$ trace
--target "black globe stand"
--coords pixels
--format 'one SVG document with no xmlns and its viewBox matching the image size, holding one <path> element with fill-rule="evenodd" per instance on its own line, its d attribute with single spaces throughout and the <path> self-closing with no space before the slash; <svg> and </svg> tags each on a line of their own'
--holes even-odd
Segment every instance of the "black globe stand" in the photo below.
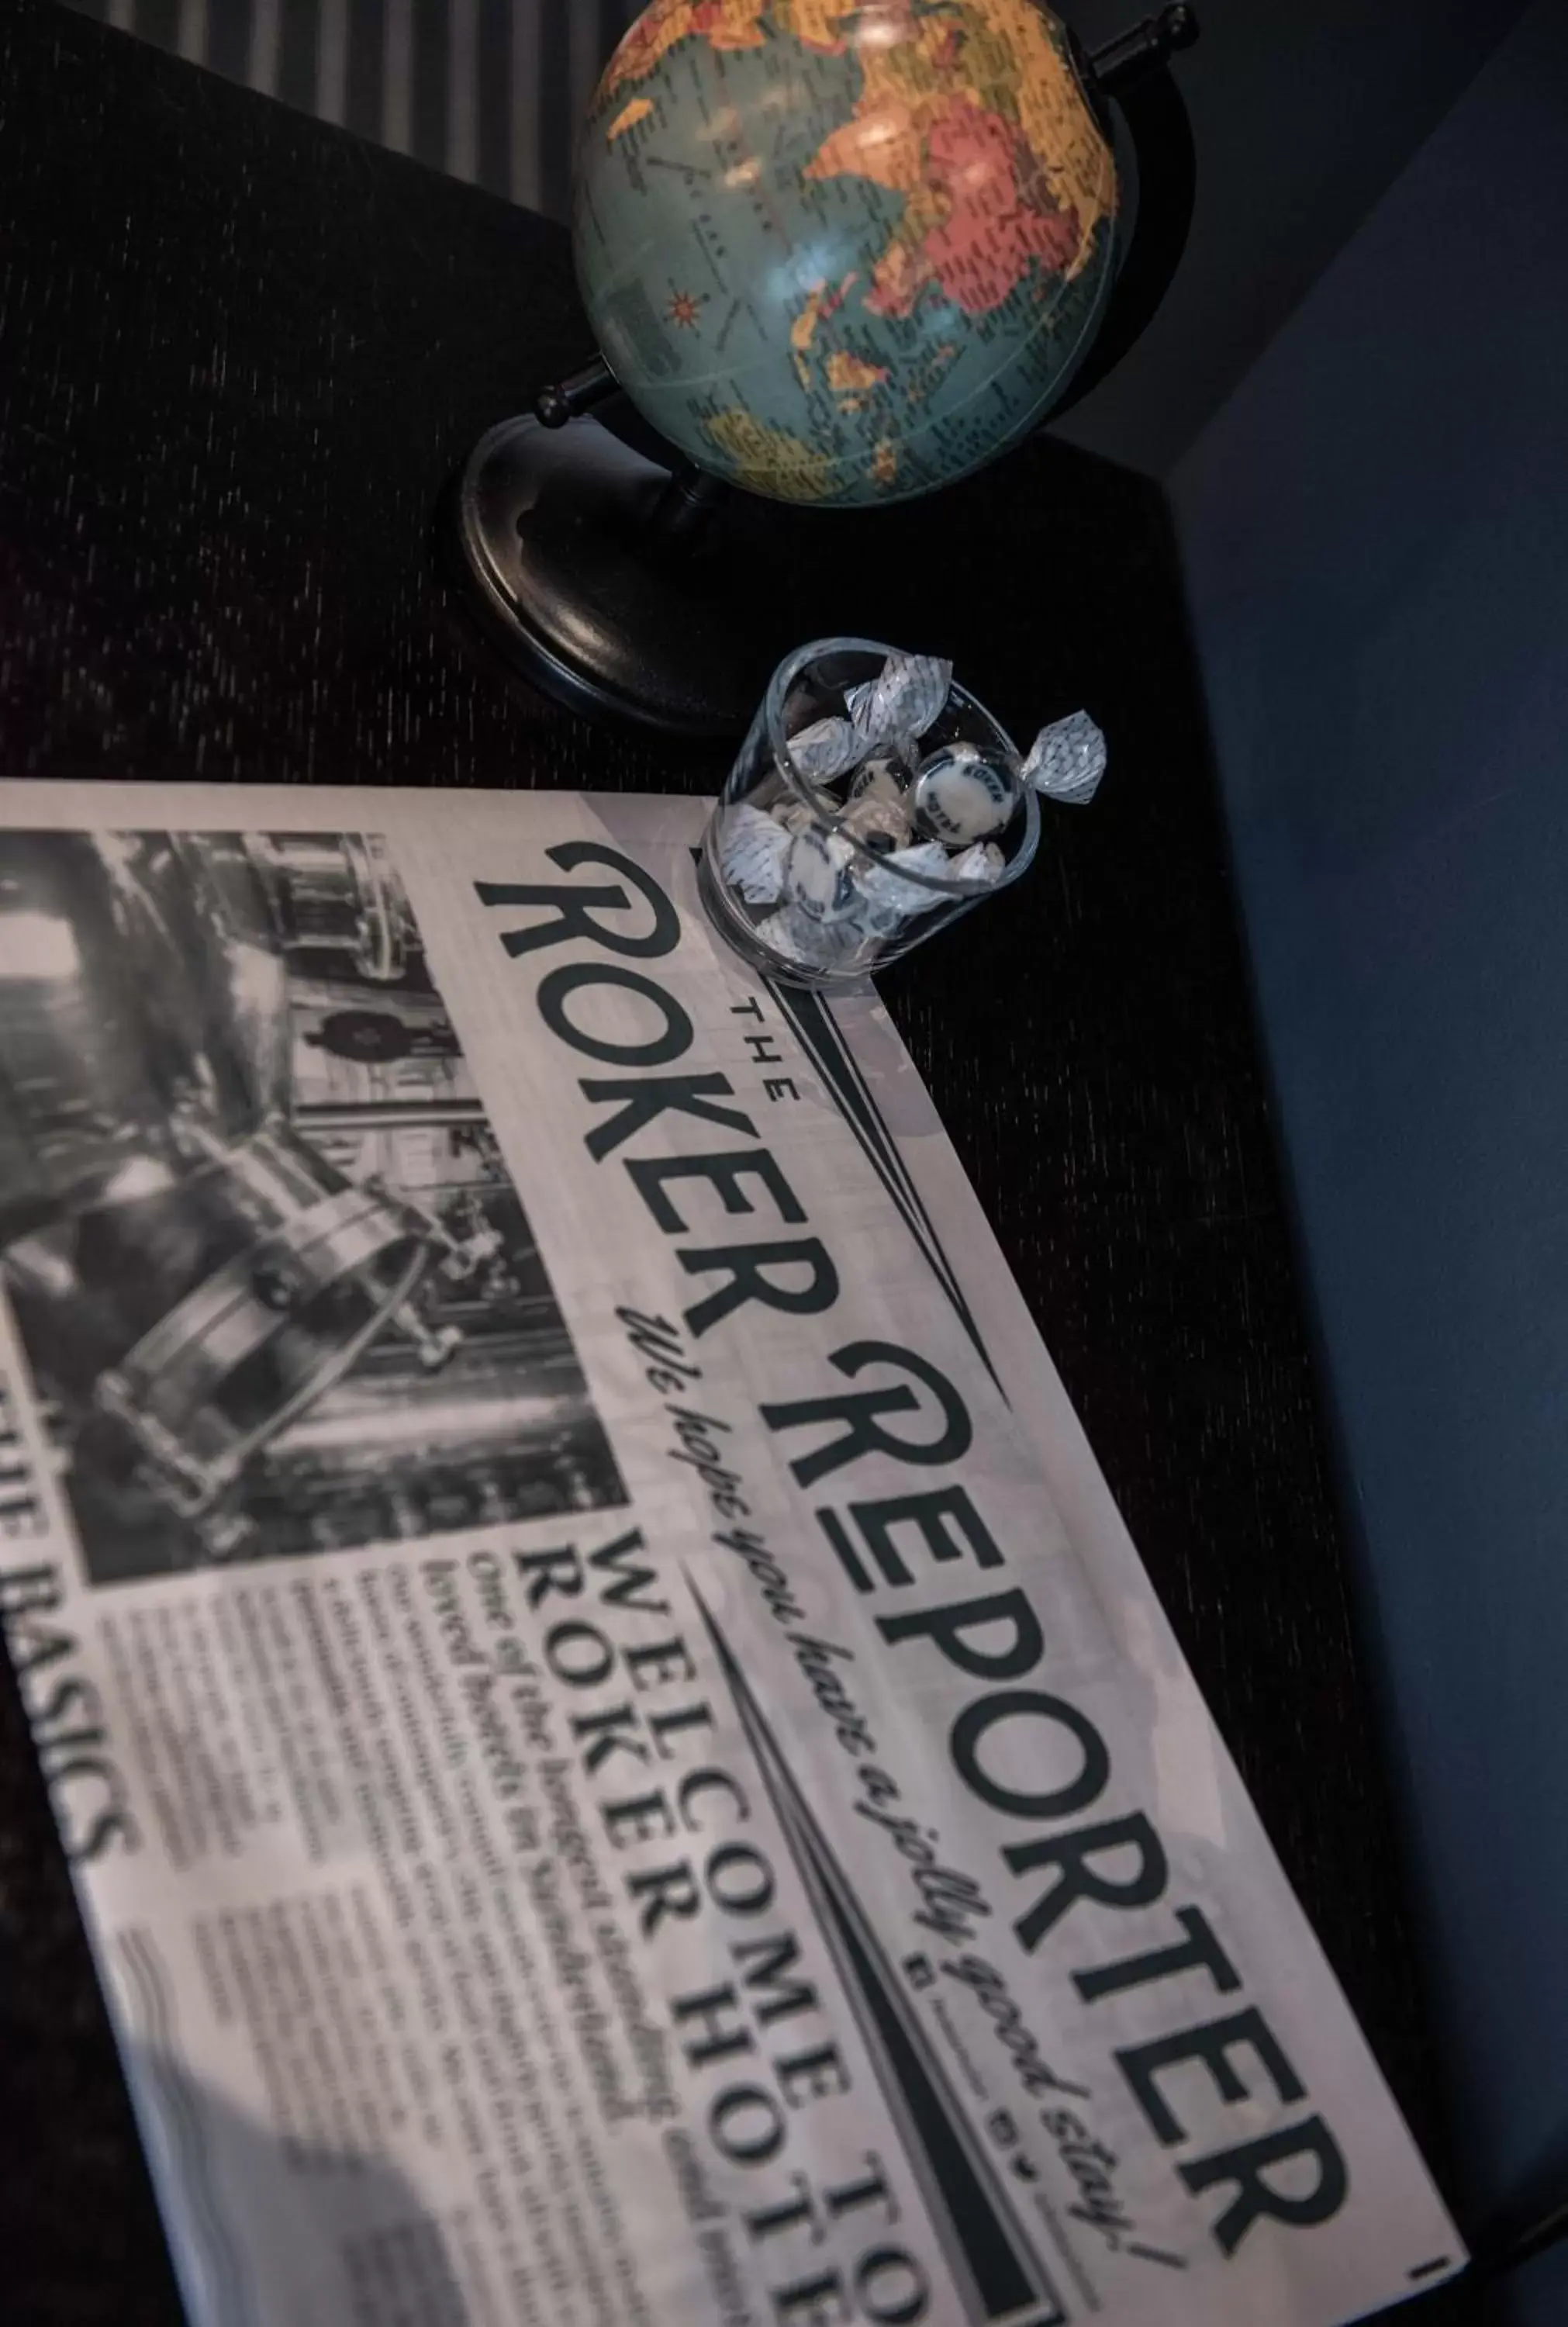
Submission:
<svg viewBox="0 0 1568 2327">
<path fill-rule="evenodd" d="M 692 464 L 650 457 L 592 416 L 619 388 L 610 367 L 598 358 L 575 375 L 539 391 L 531 412 L 501 423 L 481 438 L 455 487 L 456 543 L 473 604 L 498 646 L 526 675 L 570 707 L 695 738 L 727 738 L 744 732 L 775 665 L 794 645 L 835 630 L 822 593 L 835 518 L 812 514 L 807 548 L 798 512 L 732 491 Z M 1185 246 L 1195 184 L 1191 134 L 1167 61 L 1199 37 L 1194 10 L 1178 0 L 1080 63 L 1092 94 L 1120 107 L 1138 158 L 1138 218 L 1096 344 L 1052 413 L 1077 402 L 1126 353 L 1158 306 Z"/>
<path fill-rule="evenodd" d="M 764 528 L 722 483 L 687 463 L 670 468 L 635 449 L 591 416 L 591 407 L 617 391 L 608 368 L 599 363 L 539 394 L 533 413 L 503 423 L 481 439 L 465 469 L 456 494 L 460 547 L 490 633 L 528 676 L 574 709 L 633 719 L 661 731 L 699 737 L 726 737 L 744 729 L 776 662 L 796 640 L 778 588 L 778 565 L 768 557 Z"/>
</svg>

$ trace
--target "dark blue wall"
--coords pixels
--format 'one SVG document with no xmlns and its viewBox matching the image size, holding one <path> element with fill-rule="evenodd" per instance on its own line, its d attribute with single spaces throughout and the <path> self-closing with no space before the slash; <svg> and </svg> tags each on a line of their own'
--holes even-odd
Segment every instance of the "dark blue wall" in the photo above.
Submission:
<svg viewBox="0 0 1568 2327">
<path fill-rule="evenodd" d="M 1175 492 L 1255 971 L 1361 1543 L 1369 1628 L 1379 1657 L 1448 2066 L 1470 2222 L 1553 2176 L 1568 2198 L 1568 5 L 1538 0 L 1181 465 Z M 1499 2317 L 1568 2322 L 1568 2253 L 1535 2265 Z"/>
<path fill-rule="evenodd" d="M 1176 68 L 1191 117 L 1199 156 L 1197 202 L 1189 249 L 1171 293 L 1138 346 L 1097 391 L 1059 423 L 1055 433 L 1121 463 L 1164 478 L 1523 12 L 1523 0 L 1196 0 L 1202 38 Z M 1091 51 L 1151 11 L 1155 0 L 1052 0 Z"/>
</svg>

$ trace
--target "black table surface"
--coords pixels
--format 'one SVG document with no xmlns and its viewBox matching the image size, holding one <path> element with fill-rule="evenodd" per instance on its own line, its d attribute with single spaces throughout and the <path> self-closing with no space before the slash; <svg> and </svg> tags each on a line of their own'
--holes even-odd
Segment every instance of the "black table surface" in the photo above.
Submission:
<svg viewBox="0 0 1568 2327">
<path fill-rule="evenodd" d="M 509 674 L 473 633 L 436 559 L 434 513 L 444 483 L 481 430 L 590 352 L 562 231 L 34 0 L 0 10 L 0 765 L 6 775 L 712 790 L 724 754 L 583 724 Z M 1351 1574 L 1299 1289 L 1168 511 L 1151 484 L 1039 438 L 985 478 L 909 510 L 870 519 L 798 518 L 824 543 L 822 620 L 953 653 L 966 679 L 1021 730 L 1087 703 L 1108 733 L 1113 771 L 1092 813 L 1055 815 L 1032 880 L 891 974 L 883 992 L 968 1170 L 1276 1846 L 1419 2138 L 1442 2169 L 1437 2080 L 1354 1613 Z M 0 2307 L 20 2327 L 143 2327 L 180 2316 L 102 2005 L 9 1674 L 0 1674 Z M 1470 2315 L 1451 2291 L 1422 2306 L 1423 2317 Z"/>
</svg>

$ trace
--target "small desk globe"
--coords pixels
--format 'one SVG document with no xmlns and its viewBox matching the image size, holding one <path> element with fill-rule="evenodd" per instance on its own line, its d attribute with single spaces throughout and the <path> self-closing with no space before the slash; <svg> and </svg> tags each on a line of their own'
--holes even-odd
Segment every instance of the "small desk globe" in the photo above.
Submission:
<svg viewBox="0 0 1568 2327">
<path fill-rule="evenodd" d="M 611 59 L 583 127 L 576 183 L 574 254 L 583 304 L 601 353 L 582 370 L 537 388 L 532 410 L 491 427 L 464 465 L 452 499 L 459 575 L 476 614 L 509 662 L 572 708 L 696 738 L 742 734 L 776 662 L 804 639 L 838 634 L 884 636 L 944 653 L 1008 577 L 985 578 L 925 499 L 984 466 L 1104 377 L 1137 341 L 1175 276 L 1191 215 L 1195 172 L 1190 124 L 1168 59 L 1198 37 L 1189 0 L 1174 0 L 1087 58 L 1042 0 L 653 0 Z M 1123 219 L 1106 100 L 1115 104 L 1135 195 Z"/>
<path fill-rule="evenodd" d="M 1111 149 L 1059 19 L 1029 0 L 654 0 L 624 37 L 603 75 L 582 137 L 576 182 L 574 244 L 579 283 L 600 349 L 621 386 L 659 435 L 704 470 L 754 494 L 826 508 L 881 505 L 934 491 L 980 467 L 1028 432 L 1059 397 L 1091 340 L 1112 280 L 1118 182 Z"/>
</svg>

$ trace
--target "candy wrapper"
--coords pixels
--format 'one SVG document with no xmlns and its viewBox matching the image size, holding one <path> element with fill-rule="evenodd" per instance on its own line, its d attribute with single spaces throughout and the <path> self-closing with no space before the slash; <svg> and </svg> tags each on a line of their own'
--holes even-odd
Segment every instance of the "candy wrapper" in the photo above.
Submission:
<svg viewBox="0 0 1568 2327">
<path fill-rule="evenodd" d="M 863 736 L 850 721 L 835 716 L 820 719 L 789 739 L 789 754 L 798 773 L 809 782 L 827 784 L 846 773 L 857 763 L 866 747 Z"/>
<path fill-rule="evenodd" d="M 817 821 L 814 811 L 805 801 L 790 796 L 778 800 L 769 810 L 770 817 L 790 835 L 796 835 L 812 827 Z"/>
<path fill-rule="evenodd" d="M 1000 847 L 990 842 L 983 842 L 948 861 L 947 871 L 952 878 L 974 885 L 994 886 L 1000 881 L 1005 867 L 1005 858 Z"/>
<path fill-rule="evenodd" d="M 725 881 L 751 904 L 777 902 L 783 893 L 785 863 L 791 846 L 791 835 L 780 821 L 743 801 L 723 810 L 719 844 L 720 864 Z"/>
<path fill-rule="evenodd" d="M 868 909 L 874 925 L 891 930 L 941 903 L 941 894 L 903 876 L 912 874 L 944 882 L 952 876 L 952 860 L 939 842 L 926 841 L 891 854 L 874 865 L 861 859 L 854 877 L 861 908 Z"/>
<path fill-rule="evenodd" d="M 1105 772 L 1108 759 L 1104 734 L 1087 714 L 1080 711 L 1043 729 L 1023 762 L 1022 779 L 1036 790 L 1064 804 L 1086 805 L 1093 799 Z"/>
<path fill-rule="evenodd" d="M 810 920 L 792 905 L 786 905 L 756 925 L 755 938 L 778 958 L 799 968 L 818 972 L 846 968 L 867 940 L 868 930 L 852 920 L 830 925 Z"/>
<path fill-rule="evenodd" d="M 852 917 L 857 899 L 853 874 L 858 857 L 854 844 L 841 834 L 812 826 L 789 841 L 784 877 L 784 894 L 791 909 L 816 925 L 828 925 Z"/>
<path fill-rule="evenodd" d="M 899 741 L 912 742 L 923 736 L 938 719 L 947 701 L 953 677 L 952 662 L 943 658 L 890 655 L 880 676 L 848 691 L 845 702 L 868 751 L 879 744 Z"/>
</svg>

